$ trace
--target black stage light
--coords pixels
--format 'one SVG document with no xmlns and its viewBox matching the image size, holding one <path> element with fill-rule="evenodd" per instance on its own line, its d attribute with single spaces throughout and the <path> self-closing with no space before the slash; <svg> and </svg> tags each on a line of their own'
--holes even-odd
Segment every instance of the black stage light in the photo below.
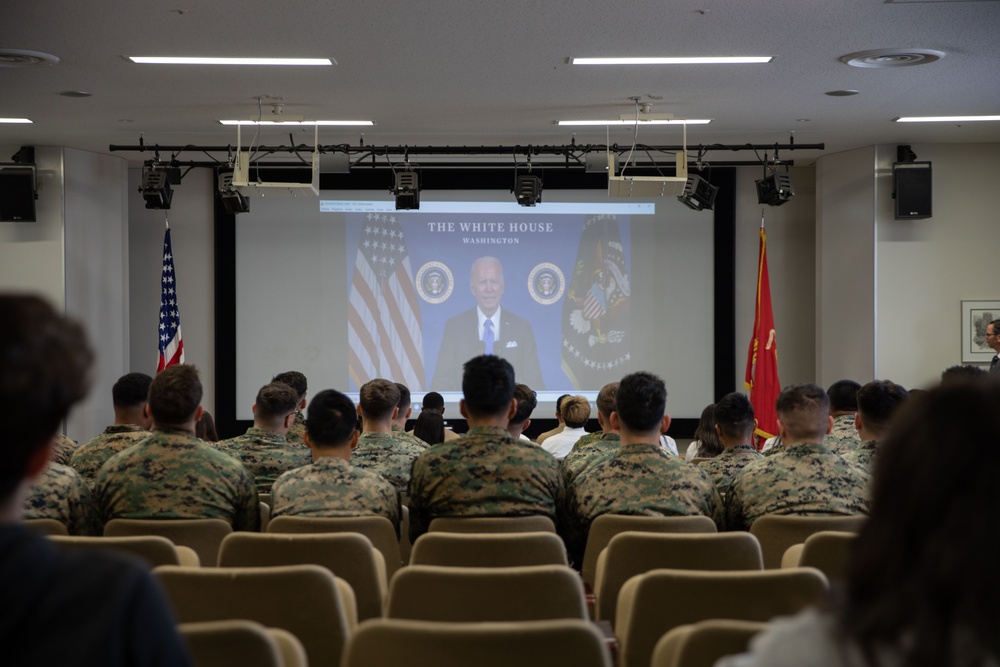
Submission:
<svg viewBox="0 0 1000 667">
<path fill-rule="evenodd" d="M 757 195 L 759 204 L 766 204 L 772 206 L 779 206 L 788 202 L 795 194 L 791 176 L 788 172 L 783 173 L 775 173 L 756 181 Z"/>
<path fill-rule="evenodd" d="M 250 208 L 248 198 L 234 187 L 230 186 L 220 192 L 222 202 L 228 214 L 236 214 L 249 212 Z"/>
<path fill-rule="evenodd" d="M 520 175 L 516 177 L 514 192 L 518 204 L 522 206 L 534 206 L 542 201 L 542 180 L 537 176 L 529 174 L 527 175 Z"/>
<path fill-rule="evenodd" d="M 391 191 L 395 196 L 395 206 L 396 210 L 415 210 L 419 209 L 419 181 L 417 172 L 408 170 L 395 172 L 395 181 L 393 189 Z"/>
<path fill-rule="evenodd" d="M 143 172 L 141 190 L 147 209 L 169 209 L 171 204 L 172 192 L 167 171 L 160 169 L 146 167 Z"/>
<path fill-rule="evenodd" d="M 676 198 L 690 208 L 697 211 L 704 210 L 712 210 L 717 195 L 718 187 L 710 184 L 709 182 L 697 175 L 689 175 L 686 181 L 683 193 Z"/>
</svg>

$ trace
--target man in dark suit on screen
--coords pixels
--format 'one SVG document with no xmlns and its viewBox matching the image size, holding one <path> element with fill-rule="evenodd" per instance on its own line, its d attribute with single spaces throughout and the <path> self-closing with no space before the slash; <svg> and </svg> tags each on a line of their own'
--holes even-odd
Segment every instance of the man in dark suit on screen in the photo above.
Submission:
<svg viewBox="0 0 1000 667">
<path fill-rule="evenodd" d="M 477 307 L 448 319 L 444 332 L 431 387 L 439 391 L 457 390 L 461 388 L 462 364 L 469 359 L 484 354 L 494 354 L 508 360 L 515 369 L 517 380 L 537 390 L 544 389 L 535 340 L 530 322 L 500 307 L 500 301 L 504 291 L 503 269 L 499 260 L 492 257 L 480 257 L 472 263 L 470 282 L 471 291 L 477 302 Z"/>
</svg>

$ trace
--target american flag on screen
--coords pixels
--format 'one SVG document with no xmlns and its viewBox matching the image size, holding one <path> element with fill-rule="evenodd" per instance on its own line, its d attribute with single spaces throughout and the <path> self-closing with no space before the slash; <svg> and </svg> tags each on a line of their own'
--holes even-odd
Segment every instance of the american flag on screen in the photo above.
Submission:
<svg viewBox="0 0 1000 667">
<path fill-rule="evenodd" d="M 170 232 L 169 226 L 166 229 L 163 250 L 163 259 L 161 275 L 161 300 L 159 316 L 159 355 L 157 367 L 158 372 L 171 365 L 184 363 L 184 349 L 177 296 L 176 282 Z"/>
<path fill-rule="evenodd" d="M 403 232 L 395 214 L 386 213 L 367 213 L 364 218 L 349 295 L 348 335 L 349 343 L 349 373 L 359 387 L 373 378 L 384 378 L 407 385 L 412 390 L 423 390 L 425 386 L 421 321 L 418 298 Z"/>
</svg>

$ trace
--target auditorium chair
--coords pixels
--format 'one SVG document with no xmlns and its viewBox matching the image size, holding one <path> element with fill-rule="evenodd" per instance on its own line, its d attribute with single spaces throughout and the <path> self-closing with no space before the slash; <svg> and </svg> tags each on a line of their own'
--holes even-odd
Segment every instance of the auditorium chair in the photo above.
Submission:
<svg viewBox="0 0 1000 667">
<path fill-rule="evenodd" d="M 550 517 L 542 515 L 525 515 L 523 516 L 483 517 L 478 516 L 470 517 L 440 517 L 432 519 L 428 528 L 428 532 L 477 533 L 556 532 L 555 524 Z"/>
<path fill-rule="evenodd" d="M 468 534 L 441 532 L 430 532 L 419 537 L 413 548 L 410 561 L 412 565 L 428 565 L 462 567 L 505 567 L 539 565 L 569 565 L 564 543 L 558 535 L 549 532 Z"/>
<path fill-rule="evenodd" d="M 178 624 L 178 630 L 189 651 L 194 667 L 308 667 L 306 654 L 301 642 L 289 631 L 278 628 L 267 628 L 256 622 L 245 620 L 228 620 Z"/>
<path fill-rule="evenodd" d="M 768 627 L 768 623 L 760 622 L 719 619 L 712 619 L 689 625 L 678 626 L 661 637 L 654 648 L 651 667 L 712 667 L 722 657 L 746 652 L 750 641 L 754 636 Z"/>
<path fill-rule="evenodd" d="M 49 536 L 50 540 L 64 550 L 81 551 L 110 550 L 128 554 L 144 561 L 151 567 L 163 565 L 179 565 L 197 567 L 201 564 L 197 554 L 192 548 L 176 545 L 166 538 L 157 535 L 109 537 L 63 536 Z"/>
<path fill-rule="evenodd" d="M 113 519 L 105 525 L 104 536 L 111 537 L 157 535 L 167 538 L 176 545 L 188 547 L 196 552 L 203 567 L 214 567 L 218 559 L 218 551 L 224 537 L 233 532 L 230 523 L 220 519 Z"/>
<path fill-rule="evenodd" d="M 23 522 L 26 527 L 40 534 L 50 536 L 60 535 L 61 536 L 68 536 L 69 532 L 65 524 L 55 519 L 43 518 L 38 519 L 25 519 Z"/>
<path fill-rule="evenodd" d="M 782 559 L 782 567 L 814 567 L 824 573 L 832 584 L 842 581 L 846 575 L 857 534 L 852 532 L 830 531 L 822 531 L 808 536 L 803 544 L 794 545 L 787 550 Z"/>
<path fill-rule="evenodd" d="M 389 581 L 402 564 L 399 541 L 391 521 L 383 516 L 339 517 L 281 516 L 271 519 L 267 533 L 290 533 L 303 534 L 355 532 L 365 535 L 376 549 L 383 555 L 387 577 Z"/>
<path fill-rule="evenodd" d="M 807 537 L 818 532 L 825 531 L 858 532 L 867 519 L 866 515 L 772 515 L 759 516 L 750 526 L 750 532 L 756 536 L 761 545 L 765 568 L 780 568 L 783 555 L 788 548 L 796 544 L 804 543 Z"/>
</svg>

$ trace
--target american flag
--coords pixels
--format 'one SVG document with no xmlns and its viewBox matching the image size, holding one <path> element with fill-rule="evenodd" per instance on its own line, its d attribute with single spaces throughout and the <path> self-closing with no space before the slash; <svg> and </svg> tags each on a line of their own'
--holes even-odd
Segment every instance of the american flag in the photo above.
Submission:
<svg viewBox="0 0 1000 667">
<path fill-rule="evenodd" d="M 362 228 L 349 295 L 348 333 L 349 343 L 349 373 L 359 387 L 373 378 L 383 378 L 402 383 L 415 390 L 423 390 L 425 383 L 420 309 L 403 231 L 395 215 L 387 213 L 367 213 L 362 220 Z"/>
<path fill-rule="evenodd" d="M 161 301 L 159 317 L 159 355 L 157 367 L 158 372 L 171 365 L 184 363 L 184 350 L 178 304 L 177 299 L 176 280 L 171 242 L 170 230 L 168 226 L 165 233 L 161 279 Z"/>
<path fill-rule="evenodd" d="M 599 318 L 606 312 L 606 308 L 604 294 L 599 285 L 595 283 L 588 292 L 584 302 L 583 315 L 586 319 L 591 320 Z"/>
</svg>

